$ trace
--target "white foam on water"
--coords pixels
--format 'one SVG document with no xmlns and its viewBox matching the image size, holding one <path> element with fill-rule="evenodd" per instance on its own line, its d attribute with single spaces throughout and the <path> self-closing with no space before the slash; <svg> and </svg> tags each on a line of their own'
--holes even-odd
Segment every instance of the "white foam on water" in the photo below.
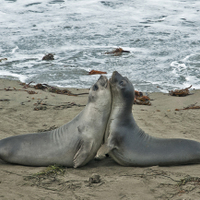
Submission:
<svg viewBox="0 0 200 200">
<path fill-rule="evenodd" d="M 19 79 L 21 82 L 25 82 L 27 78 L 27 76 L 19 74 L 8 72 L 9 71 L 0 70 L 0 77 L 7 78 L 9 78 L 10 77 Z"/>
<path fill-rule="evenodd" d="M 16 51 L 17 50 L 19 49 L 17 45 L 15 48 L 13 48 L 11 53 L 14 54 Z"/>
<path fill-rule="evenodd" d="M 1 1 L 0 14 L 0 58 L 8 58 L 7 62 L 0 62 L 0 68 L 4 73 L 7 72 L 8 76 L 26 80 L 41 81 L 61 86 L 68 85 L 68 87 L 88 87 L 95 82 L 98 77 L 97 75 L 91 76 L 85 74 L 93 69 L 107 72 L 107 77 L 111 76 L 113 71 L 117 70 L 123 75 L 128 77 L 137 87 L 149 91 L 158 91 L 156 85 L 160 86 L 160 91 L 166 91 L 172 88 L 181 88 L 192 84 L 198 87 L 200 79 L 199 74 L 200 67 L 199 54 L 199 48 L 200 42 L 199 38 L 200 26 L 199 15 L 200 5 L 200 1 L 165 0 L 123 1 L 119 0 L 111 1 L 90 0 L 86 1 L 78 0 L 74 1 L 68 0 L 63 1 L 43 0 L 36 1 L 32 0 L 23 0 L 11 1 Z M 116 56 L 104 54 L 106 51 L 110 51 L 119 47 L 132 53 Z M 41 61 L 42 57 L 48 53 L 55 53 L 55 61 Z M 5 76 L 0 73 L 0 78 Z"/>
</svg>

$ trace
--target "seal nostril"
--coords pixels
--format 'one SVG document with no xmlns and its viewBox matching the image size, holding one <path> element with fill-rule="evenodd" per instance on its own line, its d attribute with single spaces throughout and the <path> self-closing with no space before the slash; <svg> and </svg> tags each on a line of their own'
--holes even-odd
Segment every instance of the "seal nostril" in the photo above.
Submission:
<svg viewBox="0 0 200 200">
<path fill-rule="evenodd" d="M 112 83 L 116 83 L 116 82 L 120 81 L 120 79 L 124 78 L 116 71 L 114 71 L 110 80 Z"/>
<path fill-rule="evenodd" d="M 98 81 L 99 81 L 100 85 L 103 87 L 107 87 L 107 84 L 108 80 L 106 76 L 102 76 L 101 74 L 101 76 Z"/>
<path fill-rule="evenodd" d="M 114 71 L 112 76 L 115 76 L 119 73 L 117 71 Z"/>
</svg>

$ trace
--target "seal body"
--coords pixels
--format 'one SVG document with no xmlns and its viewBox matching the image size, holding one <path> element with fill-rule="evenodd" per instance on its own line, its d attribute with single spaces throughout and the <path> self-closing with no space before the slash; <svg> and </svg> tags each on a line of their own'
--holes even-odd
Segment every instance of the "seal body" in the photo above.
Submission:
<svg viewBox="0 0 200 200">
<path fill-rule="evenodd" d="M 153 137 L 147 134 L 141 129 L 137 125 L 133 117 L 132 111 L 132 107 L 134 99 L 134 88 L 132 84 L 126 77 L 122 77 L 118 72 L 114 72 L 110 81 L 112 97 L 112 105 L 110 117 L 108 122 L 108 126 L 105 135 L 105 139 L 109 154 L 115 161 L 122 165 L 127 166 L 149 166 L 158 165 L 163 166 L 176 165 L 198 163 L 200 162 L 200 143 L 196 141 L 184 139 L 165 139 Z"/>
<path fill-rule="evenodd" d="M 75 168 L 84 165 L 93 159 L 102 142 L 110 112 L 111 102 L 111 97 L 110 86 L 108 80 L 105 76 L 101 76 L 95 84 L 91 88 L 89 93 L 88 102 L 84 110 L 68 123 L 54 130 L 46 132 L 29 134 L 14 136 L 0 140 L 0 159 L 10 163 L 34 166 L 47 166 L 52 164 L 56 164 L 69 167 L 73 167 Z"/>
</svg>

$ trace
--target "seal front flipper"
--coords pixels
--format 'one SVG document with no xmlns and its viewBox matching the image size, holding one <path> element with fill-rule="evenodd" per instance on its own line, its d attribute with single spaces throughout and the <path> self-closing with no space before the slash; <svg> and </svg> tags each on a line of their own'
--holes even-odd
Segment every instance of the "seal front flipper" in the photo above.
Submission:
<svg viewBox="0 0 200 200">
<path fill-rule="evenodd" d="M 101 160 L 105 158 L 106 156 L 106 154 L 108 154 L 110 150 L 107 144 L 105 143 L 103 144 L 102 144 L 97 153 L 95 157 L 96 160 Z"/>
<path fill-rule="evenodd" d="M 124 158 L 123 152 L 123 148 L 120 144 L 120 141 L 122 141 L 122 138 L 118 136 L 120 135 L 114 134 L 111 136 L 111 134 L 108 138 L 107 142 L 107 146 L 108 152 L 110 157 L 118 163 L 124 166 L 128 166 L 129 164 L 129 162 L 125 156 Z"/>
<path fill-rule="evenodd" d="M 79 148 L 73 159 L 74 168 L 76 168 L 83 165 L 88 162 L 90 158 L 87 156 L 91 156 L 91 151 L 94 144 L 94 142 L 92 141 L 85 141 L 81 140 L 78 146 L 79 146 Z"/>
<path fill-rule="evenodd" d="M 108 138 L 106 143 L 107 149 L 107 153 L 108 153 L 113 150 L 115 149 L 119 149 L 119 142 L 120 138 L 118 137 L 116 137 L 118 136 L 114 134 L 110 134 Z"/>
<path fill-rule="evenodd" d="M 107 153 L 108 154 L 110 154 L 108 153 L 114 149 L 118 149 L 118 148 L 115 143 L 113 139 L 112 140 L 110 136 L 107 141 L 103 144 L 102 144 L 97 153 L 95 157 L 96 160 L 101 160 L 105 158 Z"/>
</svg>

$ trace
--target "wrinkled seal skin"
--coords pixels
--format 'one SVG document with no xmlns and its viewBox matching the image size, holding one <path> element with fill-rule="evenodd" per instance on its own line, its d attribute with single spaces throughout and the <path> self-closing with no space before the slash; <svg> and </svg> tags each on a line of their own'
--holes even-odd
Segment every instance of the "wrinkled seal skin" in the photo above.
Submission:
<svg viewBox="0 0 200 200">
<path fill-rule="evenodd" d="M 110 86 L 108 80 L 105 76 L 101 76 L 97 82 L 93 86 L 90 90 L 89 95 L 88 102 L 84 110 L 68 123 L 52 131 L 46 132 L 29 134 L 14 136 L 0 140 L 0 158 L 7 162 L 16 164 L 34 166 L 47 166 L 53 164 L 76 168 L 84 165 L 93 159 L 102 142 L 110 112 L 111 104 L 111 95 Z"/>
<path fill-rule="evenodd" d="M 138 126 L 135 121 L 133 117 L 132 111 L 132 107 L 134 99 L 134 88 L 131 82 L 126 77 L 122 77 L 118 72 L 113 72 L 112 78 L 108 81 L 110 81 L 112 97 L 112 105 L 110 117 L 108 123 L 108 127 L 105 134 L 105 138 L 109 154 L 115 161 L 121 165 L 128 166 L 143 166 L 143 167 L 156 165 L 165 166 L 173 165 L 192 164 L 200 162 L 200 143 L 192 140 L 182 139 L 165 139 L 153 137 L 147 134 L 142 130 Z"/>
</svg>

